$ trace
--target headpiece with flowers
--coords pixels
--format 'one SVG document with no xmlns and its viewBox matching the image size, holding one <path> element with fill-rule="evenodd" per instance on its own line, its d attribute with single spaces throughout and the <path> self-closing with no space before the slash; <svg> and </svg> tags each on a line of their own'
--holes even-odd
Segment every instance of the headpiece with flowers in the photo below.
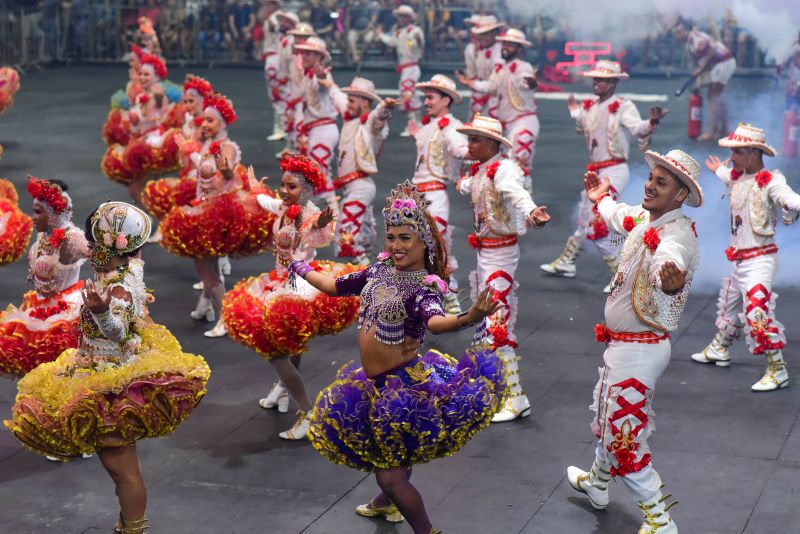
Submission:
<svg viewBox="0 0 800 534">
<path fill-rule="evenodd" d="M 394 189 L 387 198 L 387 205 L 382 211 L 387 232 L 389 227 L 403 226 L 407 225 L 414 231 L 427 246 L 429 261 L 433 262 L 435 251 L 435 241 L 425 213 L 432 202 L 426 198 L 424 193 L 418 192 L 416 186 L 407 180 Z"/>
<path fill-rule="evenodd" d="M 203 109 L 206 110 L 210 108 L 218 114 L 224 122 L 227 127 L 237 120 L 237 115 L 234 109 L 233 104 L 229 99 L 220 93 L 212 93 L 205 96 L 203 100 Z"/>
<path fill-rule="evenodd" d="M 213 93 L 213 88 L 210 82 L 201 77 L 190 74 L 186 77 L 183 87 L 184 93 L 191 91 L 193 91 L 202 98 Z"/>
<path fill-rule="evenodd" d="M 63 213 L 71 210 L 72 205 L 70 197 L 57 184 L 53 184 L 48 181 L 43 179 L 39 179 L 29 175 L 28 178 L 27 190 L 34 200 L 46 205 L 56 213 Z"/>
<path fill-rule="evenodd" d="M 280 168 L 284 173 L 288 172 L 302 175 L 313 187 L 316 194 L 325 191 L 327 184 L 326 180 L 318 164 L 312 159 L 306 156 L 300 155 L 289 155 L 281 159 L 280 164 Z"/>
<path fill-rule="evenodd" d="M 143 246 L 151 232 L 151 221 L 148 215 L 139 208 L 123 202 L 108 202 L 101 205 L 93 215 L 91 221 L 91 228 L 92 236 L 95 242 L 92 254 L 92 262 L 96 265 L 106 265 L 115 257 L 133 252 Z"/>
<path fill-rule="evenodd" d="M 130 49 L 132 56 L 135 56 L 140 62 L 145 53 L 141 47 L 134 43 L 130 45 Z"/>
<path fill-rule="evenodd" d="M 164 62 L 157 56 L 153 54 L 145 54 L 140 59 L 141 67 L 143 68 L 148 66 L 152 68 L 156 76 L 161 80 L 165 79 L 168 73 L 167 68 Z"/>
</svg>

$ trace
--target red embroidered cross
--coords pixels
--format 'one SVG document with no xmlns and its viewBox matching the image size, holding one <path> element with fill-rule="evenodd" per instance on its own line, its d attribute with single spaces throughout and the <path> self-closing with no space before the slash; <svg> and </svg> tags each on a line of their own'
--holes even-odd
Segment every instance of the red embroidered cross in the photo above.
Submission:
<svg viewBox="0 0 800 534">
<path fill-rule="evenodd" d="M 352 224 L 355 228 L 351 235 L 355 235 L 359 233 L 362 226 L 361 219 L 366 212 L 367 208 L 364 204 L 356 200 L 352 200 L 344 203 L 342 207 L 342 211 L 343 217 L 341 223 L 343 225 Z"/>
<path fill-rule="evenodd" d="M 771 299 L 770 293 L 765 286 L 759 283 L 754 286 L 747 292 L 748 302 L 746 309 L 746 315 L 749 315 L 752 310 L 759 308 L 767 312 L 769 303 Z M 757 296 L 759 292 L 764 296 Z"/>
<path fill-rule="evenodd" d="M 519 132 L 515 138 L 515 143 L 518 148 L 514 149 L 518 159 L 529 159 L 533 152 L 533 145 L 536 139 L 532 132 L 526 129 Z M 526 153 L 527 157 L 522 156 L 521 153 Z M 523 141 L 523 139 L 527 139 L 527 141 Z"/>
<path fill-rule="evenodd" d="M 327 173 L 329 169 L 329 162 L 332 155 L 332 152 L 330 148 L 324 144 L 319 143 L 310 148 L 309 154 L 320 166 L 325 173 Z"/>
<path fill-rule="evenodd" d="M 636 417 L 640 422 L 633 430 L 634 435 L 638 435 L 641 430 L 647 424 L 648 416 L 641 410 L 645 407 L 647 400 L 646 395 L 647 387 L 635 378 L 630 378 L 611 386 L 612 388 L 616 387 L 621 389 L 616 401 L 620 408 L 611 415 L 608 420 L 611 427 L 612 433 L 617 433 L 621 430 L 613 423 L 627 416 Z M 635 403 L 631 403 L 623 397 L 623 392 L 627 389 L 633 389 L 646 397 L 640 401 Z"/>
<path fill-rule="evenodd" d="M 489 286 L 494 280 L 501 279 L 508 281 L 508 287 L 502 291 L 495 288 L 493 297 L 501 302 L 502 302 L 507 313 L 510 312 L 510 307 L 507 301 L 507 298 L 513 288 L 513 278 L 507 273 L 503 271 L 494 271 L 486 280 L 486 286 Z"/>
</svg>

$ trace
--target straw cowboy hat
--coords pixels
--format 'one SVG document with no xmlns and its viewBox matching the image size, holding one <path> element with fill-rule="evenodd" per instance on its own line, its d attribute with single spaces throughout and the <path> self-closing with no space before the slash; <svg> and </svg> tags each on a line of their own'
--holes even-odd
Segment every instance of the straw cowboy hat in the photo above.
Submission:
<svg viewBox="0 0 800 534">
<path fill-rule="evenodd" d="M 665 168 L 675 175 L 678 180 L 688 188 L 690 192 L 684 203 L 691 207 L 700 207 L 703 202 L 703 193 L 698 181 L 701 170 L 701 168 L 697 161 L 683 151 L 678 149 L 672 149 L 665 156 L 649 149 L 644 155 L 644 159 L 652 170 L 656 165 Z"/>
<path fill-rule="evenodd" d="M 289 11 L 279 11 L 275 13 L 276 18 L 280 19 L 284 19 L 290 22 L 295 26 L 300 23 L 299 17 L 296 13 Z"/>
<path fill-rule="evenodd" d="M 764 130 L 753 126 L 749 124 L 740 123 L 735 130 L 727 137 L 720 139 L 718 143 L 720 147 L 735 148 L 745 147 L 761 149 L 767 156 L 775 156 L 777 153 L 776 149 L 766 143 L 766 136 Z"/>
<path fill-rule="evenodd" d="M 295 50 L 315 52 L 323 56 L 326 60 L 330 60 L 331 56 L 327 49 L 325 41 L 320 38 L 315 36 L 311 36 L 303 43 L 295 44 L 294 47 Z"/>
<path fill-rule="evenodd" d="M 440 91 L 450 96 L 453 102 L 457 104 L 462 102 L 462 98 L 457 89 L 455 82 L 450 78 L 441 74 L 437 74 L 432 77 L 430 81 L 418 83 L 414 87 L 419 90 L 432 89 Z"/>
<path fill-rule="evenodd" d="M 356 76 L 352 81 L 350 85 L 342 89 L 343 93 L 364 98 L 378 102 L 382 101 L 381 97 L 376 94 L 374 83 L 370 80 Z"/>
<path fill-rule="evenodd" d="M 457 131 L 466 135 L 476 135 L 490 138 L 510 148 L 513 144 L 503 136 L 503 131 L 502 124 L 497 120 L 477 113 L 472 122 L 468 123 L 457 129 Z"/>
<path fill-rule="evenodd" d="M 502 34 L 497 37 L 497 41 L 513 43 L 528 47 L 532 46 L 531 42 L 527 40 L 525 35 L 520 29 L 510 28 Z"/>
<path fill-rule="evenodd" d="M 470 31 L 471 33 L 476 35 L 485 33 L 505 27 L 503 22 L 498 21 L 496 17 L 491 15 L 485 16 L 477 15 L 479 16 L 475 16 L 475 21 L 473 26 Z"/>
<path fill-rule="evenodd" d="M 311 25 L 307 23 L 299 23 L 292 29 L 287 32 L 289 35 L 298 36 L 304 36 L 308 37 L 317 35 Z"/>
<path fill-rule="evenodd" d="M 598 78 L 604 78 L 625 79 L 630 78 L 628 74 L 622 71 L 621 66 L 619 62 L 601 59 L 597 61 L 592 69 L 581 73 L 583 77 Z"/>
<path fill-rule="evenodd" d="M 392 11 L 395 17 L 401 16 L 405 15 L 411 17 L 412 19 L 416 19 L 417 15 L 415 11 L 411 6 L 407 5 L 401 5 Z"/>
</svg>

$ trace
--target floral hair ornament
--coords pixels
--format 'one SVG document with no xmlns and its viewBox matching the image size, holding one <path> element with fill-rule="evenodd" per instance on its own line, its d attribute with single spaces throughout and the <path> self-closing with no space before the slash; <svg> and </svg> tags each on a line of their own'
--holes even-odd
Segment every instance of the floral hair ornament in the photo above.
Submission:
<svg viewBox="0 0 800 534">
<path fill-rule="evenodd" d="M 161 80 L 165 79 L 168 73 L 166 65 L 158 56 L 151 54 L 146 54 L 140 58 L 141 68 L 147 67 L 152 68 L 155 75 Z"/>
<path fill-rule="evenodd" d="M 324 175 L 323 175 L 319 165 L 312 159 L 306 156 L 300 155 L 287 155 L 280 160 L 280 169 L 285 173 L 292 173 L 301 175 L 313 186 L 315 194 L 327 190 L 327 183 Z"/>
<path fill-rule="evenodd" d="M 416 186 L 407 180 L 394 189 L 387 198 L 387 205 L 382 211 L 387 232 L 389 227 L 408 226 L 415 232 L 426 245 L 428 249 L 428 260 L 433 263 L 435 255 L 435 241 L 426 217 L 427 210 L 432 202 L 426 198 L 424 193 L 418 192 Z"/>
<path fill-rule="evenodd" d="M 210 82 L 201 77 L 190 74 L 186 78 L 183 87 L 184 94 L 185 93 L 192 91 L 201 98 L 204 98 L 213 93 L 213 88 Z"/>
<path fill-rule="evenodd" d="M 35 201 L 43 204 L 47 207 L 51 208 L 55 213 L 60 214 L 70 211 L 72 207 L 71 199 L 68 194 L 63 191 L 61 187 L 46 180 L 37 178 L 30 175 L 28 177 L 27 191 Z"/>
<path fill-rule="evenodd" d="M 237 115 L 234 109 L 233 104 L 227 97 L 219 93 L 212 93 L 204 97 L 203 104 L 203 109 L 206 110 L 210 109 L 218 114 L 227 126 L 229 126 L 237 120 Z"/>
<path fill-rule="evenodd" d="M 100 266 L 108 264 L 113 258 L 133 252 L 143 246 L 151 232 L 151 221 L 148 215 L 139 208 L 123 202 L 108 202 L 101 205 L 92 217 L 91 231 L 95 244 L 92 254 L 92 263 Z"/>
</svg>

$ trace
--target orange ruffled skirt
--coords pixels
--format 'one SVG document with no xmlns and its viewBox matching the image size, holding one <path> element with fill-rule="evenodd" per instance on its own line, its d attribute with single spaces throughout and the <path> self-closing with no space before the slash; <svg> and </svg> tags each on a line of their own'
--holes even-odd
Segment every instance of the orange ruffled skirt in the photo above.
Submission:
<svg viewBox="0 0 800 534">
<path fill-rule="evenodd" d="M 143 179 L 148 176 L 160 175 L 177 170 L 180 166 L 179 155 L 179 148 L 175 138 L 181 132 L 175 128 L 166 132 L 160 147 L 152 146 L 146 142 L 144 137 L 131 140 L 126 146 L 116 144 L 109 146 L 104 155 L 101 164 L 101 170 L 111 180 L 124 185 Z"/>
<path fill-rule="evenodd" d="M 314 336 L 337 334 L 347 328 L 358 318 L 359 297 L 330 297 L 316 290 L 301 279 L 295 280 L 300 290 L 293 290 L 290 286 L 285 272 L 281 275 L 274 271 L 240 281 L 225 296 L 222 307 L 222 318 L 232 339 L 254 350 L 266 359 L 282 356 L 303 354 L 307 349 L 307 343 Z M 312 261 L 311 266 L 317 270 L 336 277 L 360 270 L 365 267 L 326 261 Z"/>
<path fill-rule="evenodd" d="M 65 349 L 78 347 L 78 328 L 81 299 L 80 290 L 83 286 L 82 280 L 61 293 L 46 299 L 39 299 L 35 291 L 30 291 L 25 294 L 19 308 L 10 304 L 5 311 L 0 313 L 0 374 L 9 377 L 22 376 L 42 363 L 54 361 Z"/>
<path fill-rule="evenodd" d="M 26 252 L 33 228 L 33 220 L 18 208 L 18 196 L 12 184 L 8 180 L 0 179 L 0 266 L 14 262 L 21 258 Z"/>
</svg>

